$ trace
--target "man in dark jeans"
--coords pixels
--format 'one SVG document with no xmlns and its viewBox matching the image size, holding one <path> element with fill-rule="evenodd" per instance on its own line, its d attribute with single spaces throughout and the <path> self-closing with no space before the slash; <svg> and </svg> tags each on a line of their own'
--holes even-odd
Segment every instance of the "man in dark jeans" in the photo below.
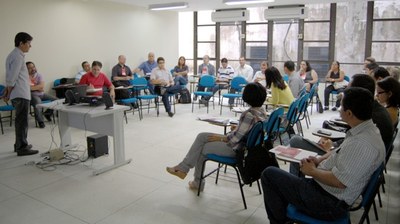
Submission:
<svg viewBox="0 0 400 224">
<path fill-rule="evenodd" d="M 6 60 L 6 83 L 7 87 L 4 95 L 4 99 L 6 102 L 10 99 L 16 111 L 15 124 L 15 128 L 16 138 L 14 147 L 14 151 L 16 151 L 18 156 L 32 155 L 38 153 L 38 150 L 32 150 L 32 145 L 28 144 L 27 138 L 28 128 L 28 117 L 31 97 L 30 88 L 30 81 L 24 57 L 29 50 L 31 46 L 32 37 L 27 33 L 21 32 L 16 35 L 14 42 L 15 42 L 15 48 L 8 56 Z"/>
<path fill-rule="evenodd" d="M 345 90 L 340 113 L 341 118 L 350 125 L 351 129 L 347 133 L 345 139 L 339 148 L 320 157 L 311 157 L 301 160 L 300 165 L 300 171 L 305 175 L 313 178 L 306 178 L 297 176 L 275 167 L 268 167 L 263 172 L 261 178 L 264 195 L 265 207 L 271 224 L 280 223 L 285 223 L 290 221 L 286 215 L 287 205 L 292 204 L 300 211 L 315 218 L 323 220 L 334 220 L 343 217 L 347 214 L 349 206 L 353 204 L 365 187 L 374 171 L 384 162 L 385 156 L 385 148 L 378 129 L 372 121 L 373 98 L 373 94 L 364 88 L 356 87 L 350 87 Z"/>
</svg>

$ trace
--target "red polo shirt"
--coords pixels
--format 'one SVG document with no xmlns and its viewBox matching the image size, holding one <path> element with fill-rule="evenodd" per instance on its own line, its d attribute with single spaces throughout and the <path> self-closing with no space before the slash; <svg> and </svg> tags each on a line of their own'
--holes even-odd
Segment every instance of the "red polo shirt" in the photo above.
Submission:
<svg viewBox="0 0 400 224">
<path fill-rule="evenodd" d="M 88 85 L 92 84 L 96 89 L 99 88 L 103 88 L 103 86 L 110 88 L 112 84 L 109 79 L 108 79 L 104 73 L 100 73 L 97 77 L 94 76 L 92 72 L 89 72 L 82 76 L 82 77 L 80 80 L 79 84 L 84 84 Z M 101 96 L 103 92 L 102 90 L 100 91 L 95 92 L 91 93 L 87 93 L 90 95 L 94 95 Z"/>
</svg>

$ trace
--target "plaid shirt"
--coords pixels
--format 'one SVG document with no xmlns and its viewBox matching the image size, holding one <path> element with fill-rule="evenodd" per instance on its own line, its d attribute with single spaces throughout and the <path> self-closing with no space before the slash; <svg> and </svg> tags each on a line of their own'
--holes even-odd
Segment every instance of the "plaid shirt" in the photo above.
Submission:
<svg viewBox="0 0 400 224">
<path fill-rule="evenodd" d="M 242 140 L 248 133 L 256 122 L 265 120 L 267 117 L 267 115 L 263 107 L 252 107 L 251 108 L 242 113 L 240 119 L 239 118 L 239 123 L 235 130 L 234 130 L 227 135 L 228 142 L 227 144 L 235 151 L 239 150 L 246 144 Z"/>
</svg>

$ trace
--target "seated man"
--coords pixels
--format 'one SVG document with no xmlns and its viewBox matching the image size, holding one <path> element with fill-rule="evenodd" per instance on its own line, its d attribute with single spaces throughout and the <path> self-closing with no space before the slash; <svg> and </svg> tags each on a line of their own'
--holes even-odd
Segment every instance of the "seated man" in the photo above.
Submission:
<svg viewBox="0 0 400 224">
<path fill-rule="evenodd" d="M 241 76 L 245 78 L 248 83 L 252 82 L 253 78 L 254 72 L 253 68 L 249 65 L 246 64 L 246 61 L 244 57 L 240 57 L 239 60 L 239 66 L 235 71 L 235 75 L 237 76 Z"/>
<path fill-rule="evenodd" d="M 155 86 L 156 88 L 160 90 L 161 91 L 154 91 L 156 92 L 160 95 L 162 96 L 162 100 L 166 111 L 170 117 L 174 117 L 174 113 L 171 112 L 171 108 L 168 97 L 168 94 L 174 94 L 178 93 L 182 89 L 181 85 L 175 83 L 170 72 L 166 69 L 165 68 L 165 61 L 163 57 L 159 57 L 157 60 L 158 67 L 157 67 L 153 69 L 151 74 L 150 79 L 151 84 Z"/>
<path fill-rule="evenodd" d="M 142 63 L 136 68 L 134 72 L 138 74 L 141 70 L 143 74 L 143 75 L 148 81 L 149 89 L 152 94 L 154 94 L 154 85 L 153 87 L 150 81 L 150 76 L 153 69 L 157 67 L 157 64 L 154 59 L 155 57 L 154 53 L 153 52 L 149 52 L 148 55 L 148 60 Z"/>
<path fill-rule="evenodd" d="M 31 104 L 34 108 L 35 114 L 35 120 L 38 122 L 39 128 L 44 128 L 45 126 L 43 118 L 42 110 L 36 107 L 36 105 L 42 103 L 42 101 L 49 100 L 56 100 L 57 98 L 52 96 L 45 93 L 44 92 L 44 87 L 45 83 L 42 75 L 38 73 L 34 63 L 32 62 L 26 62 L 26 67 L 27 65 L 30 80 L 31 98 Z M 45 114 L 45 118 L 49 121 L 51 121 L 51 117 L 53 113 L 53 110 L 47 109 L 44 114 Z"/>
<path fill-rule="evenodd" d="M 214 94 L 221 89 L 227 89 L 229 85 L 230 80 L 233 78 L 235 72 L 233 68 L 229 65 L 228 66 L 228 62 L 227 58 L 222 58 L 221 61 L 221 67 L 218 69 L 217 74 L 217 83 L 212 90 L 213 94 Z M 211 97 L 204 97 L 204 98 L 200 100 L 200 103 L 207 104 Z M 233 107 L 234 98 L 229 98 L 229 105 Z"/>
<path fill-rule="evenodd" d="M 90 95 L 97 96 L 102 96 L 103 92 L 103 87 L 104 87 L 108 88 L 110 95 L 114 102 L 115 96 L 115 92 L 113 84 L 110 81 L 105 74 L 101 72 L 102 64 L 101 62 L 97 61 L 93 61 L 91 71 L 84 75 L 81 79 L 79 83 L 80 84 L 84 84 L 88 85 L 88 89 L 98 89 L 98 91 L 88 91 L 89 96 Z"/>
<path fill-rule="evenodd" d="M 299 96 L 299 94 L 304 86 L 304 82 L 303 80 L 295 70 L 295 65 L 293 61 L 286 61 L 284 64 L 284 70 L 285 74 L 287 74 L 289 78 L 288 80 L 288 84 L 290 88 L 294 98 L 300 97 Z"/>
<path fill-rule="evenodd" d="M 367 89 L 356 87 L 350 87 L 344 91 L 344 95 L 340 112 L 341 118 L 351 126 L 340 148 L 319 158 L 311 157 L 304 159 L 300 162 L 301 172 L 313 178 L 305 178 L 294 175 L 275 167 L 268 167 L 263 172 L 261 178 L 264 195 L 264 204 L 271 224 L 290 222 L 286 215 L 288 203 L 292 204 L 300 211 L 315 218 L 323 220 L 332 220 L 340 218 L 346 215 L 349 208 L 359 196 L 368 182 L 374 171 L 384 162 L 385 156 L 385 151 L 383 142 L 376 127 L 371 120 L 374 97 Z"/>
<path fill-rule="evenodd" d="M 78 84 L 79 84 L 79 82 L 82 76 L 90 71 L 90 65 L 87 61 L 83 61 L 85 62 L 82 62 L 81 67 L 82 65 L 82 70 L 78 72 L 76 76 L 75 77 L 75 83 Z"/>
<path fill-rule="evenodd" d="M 126 57 L 124 55 L 120 55 L 118 58 L 118 64 L 113 67 L 112 70 L 112 74 L 111 78 L 112 82 L 115 87 L 126 87 L 130 86 L 130 81 L 128 81 L 133 79 L 133 74 L 129 67 L 125 65 L 126 61 Z M 128 89 L 118 89 L 120 90 L 116 90 L 116 99 L 123 99 L 130 98 L 132 92 Z"/>
<path fill-rule="evenodd" d="M 376 100 L 374 100 L 372 108 L 372 120 L 379 130 L 381 138 L 386 146 L 390 144 L 394 131 L 390 116 L 385 108 Z M 302 137 L 298 136 L 294 136 L 290 141 L 290 145 L 293 147 L 300 148 L 316 152 L 320 155 L 322 155 L 329 151 L 333 148 L 337 148 L 342 145 L 343 140 L 341 140 L 334 142 L 328 139 L 322 138 L 319 142 L 320 147 L 318 147 L 309 140 L 307 140 Z M 375 93 L 375 81 L 369 76 L 362 74 L 357 74 L 352 77 L 350 84 L 349 82 L 349 87 L 359 87 L 367 89 L 371 94 Z M 299 166 L 295 163 L 290 163 L 290 171 L 292 174 L 299 175 Z"/>
<path fill-rule="evenodd" d="M 203 75 L 208 75 L 215 76 L 215 66 L 210 63 L 210 59 L 208 55 L 204 55 L 203 58 L 203 63 L 199 65 L 198 70 L 199 82 L 200 84 L 200 80 Z M 205 91 L 205 87 L 198 85 L 197 90 L 198 91 Z M 195 96 L 194 98 L 195 102 L 197 100 L 197 96 Z"/>
</svg>

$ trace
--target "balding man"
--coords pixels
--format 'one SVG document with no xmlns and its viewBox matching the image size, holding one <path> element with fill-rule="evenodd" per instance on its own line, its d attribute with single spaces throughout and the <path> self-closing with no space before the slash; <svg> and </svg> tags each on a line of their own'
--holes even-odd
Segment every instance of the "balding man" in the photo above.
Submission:
<svg viewBox="0 0 400 224">
<path fill-rule="evenodd" d="M 125 65 L 126 61 L 126 57 L 124 55 L 120 55 L 118 58 L 118 64 L 113 67 L 111 79 L 114 86 L 117 87 L 121 86 L 125 87 L 130 86 L 130 82 L 129 80 L 133 79 L 133 74 L 131 70 L 128 66 Z M 130 91 L 126 89 L 121 89 L 116 91 L 116 99 L 122 99 L 129 98 L 130 96 Z"/>
<path fill-rule="evenodd" d="M 151 73 L 153 69 L 157 67 L 157 63 L 155 61 L 155 56 L 153 52 L 149 52 L 151 53 L 148 53 L 148 60 L 141 63 L 135 71 L 135 72 L 139 72 L 142 71 L 144 76 L 150 76 Z"/>
</svg>

